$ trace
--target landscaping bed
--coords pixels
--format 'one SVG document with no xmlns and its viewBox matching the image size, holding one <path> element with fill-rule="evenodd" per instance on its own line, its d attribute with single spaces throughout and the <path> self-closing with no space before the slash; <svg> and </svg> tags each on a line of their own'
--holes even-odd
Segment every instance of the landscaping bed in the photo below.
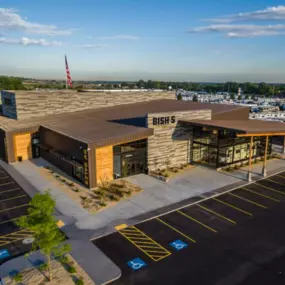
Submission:
<svg viewBox="0 0 285 285">
<path fill-rule="evenodd" d="M 188 164 L 184 164 L 177 167 L 170 167 L 160 170 L 162 169 L 158 169 L 150 172 L 150 176 L 153 176 L 157 178 L 166 182 L 177 175 L 182 173 L 187 170 L 194 168 L 195 166 Z"/>
<path fill-rule="evenodd" d="M 70 255 L 67 255 L 64 260 L 53 260 L 51 264 L 53 275 L 52 281 L 48 281 L 47 277 L 48 275 L 46 271 L 45 264 L 43 263 L 33 268 L 27 269 L 20 272 L 13 272 L 10 276 L 3 278 L 6 285 L 60 285 L 95 285 L 95 284 L 86 273 Z"/>
<path fill-rule="evenodd" d="M 60 170 L 53 166 L 46 166 L 41 168 L 40 167 L 40 172 L 49 180 L 56 184 L 58 189 L 59 189 L 67 195 L 77 203 L 85 209 L 92 213 L 99 211 L 103 208 L 112 206 L 121 200 L 129 197 L 141 191 L 141 188 L 123 179 L 115 180 L 111 182 L 104 182 L 102 186 L 100 186 L 93 190 L 90 190 L 86 188 L 70 178 L 64 173 Z"/>
</svg>

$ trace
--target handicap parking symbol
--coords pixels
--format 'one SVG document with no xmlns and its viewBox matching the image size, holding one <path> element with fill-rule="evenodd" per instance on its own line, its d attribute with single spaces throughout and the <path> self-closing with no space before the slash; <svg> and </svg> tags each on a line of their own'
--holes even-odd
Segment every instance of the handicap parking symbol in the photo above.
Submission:
<svg viewBox="0 0 285 285">
<path fill-rule="evenodd" d="M 181 240 L 176 240 L 172 242 L 171 241 L 170 246 L 171 246 L 177 250 L 178 251 L 183 249 L 184 248 L 188 247 L 188 244 Z"/>
<path fill-rule="evenodd" d="M 132 260 L 128 262 L 127 261 L 128 266 L 134 270 L 135 270 L 135 271 L 147 266 L 147 265 L 143 260 L 139 258 L 136 258 Z"/>
<path fill-rule="evenodd" d="M 0 250 L 0 259 L 3 259 L 10 256 L 10 254 L 8 250 L 6 249 L 2 249 L 4 250 Z"/>
</svg>

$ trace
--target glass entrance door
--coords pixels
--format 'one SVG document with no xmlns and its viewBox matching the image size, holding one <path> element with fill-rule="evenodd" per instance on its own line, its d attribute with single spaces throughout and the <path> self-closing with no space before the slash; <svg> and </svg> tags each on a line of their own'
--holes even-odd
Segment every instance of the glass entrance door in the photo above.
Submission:
<svg viewBox="0 0 285 285">
<path fill-rule="evenodd" d="M 39 139 L 40 138 L 32 138 L 32 156 L 33 158 L 37 158 L 40 157 Z"/>
<path fill-rule="evenodd" d="M 141 173 L 147 173 L 147 145 L 146 140 L 139 140 L 141 141 L 132 142 L 127 144 L 116 146 L 114 148 L 114 179 L 118 178 L 125 177 Z"/>
</svg>

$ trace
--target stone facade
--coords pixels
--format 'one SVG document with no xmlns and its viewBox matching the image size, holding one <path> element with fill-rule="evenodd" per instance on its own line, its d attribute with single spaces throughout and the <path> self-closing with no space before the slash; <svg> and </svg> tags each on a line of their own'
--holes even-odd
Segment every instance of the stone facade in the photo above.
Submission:
<svg viewBox="0 0 285 285">
<path fill-rule="evenodd" d="M 115 93 L 111 92 L 107 93 L 97 92 L 83 92 L 67 91 L 57 92 L 15 91 L 15 93 L 2 91 L 2 94 L 5 94 L 13 99 L 12 101 L 13 105 L 8 107 L 3 104 L 6 114 L 12 118 L 20 120 L 49 115 L 92 109 L 115 106 L 125 104 L 129 104 L 154 100 L 165 99 L 175 99 L 175 92 L 119 92 Z"/>
<path fill-rule="evenodd" d="M 190 162 L 190 157 L 192 134 L 192 127 L 183 126 L 179 123 L 179 119 L 193 120 L 198 119 L 211 120 L 211 110 L 198 110 L 196 111 L 186 111 L 148 114 L 147 119 L 147 126 L 154 129 L 154 135 L 148 138 L 148 167 L 150 171 L 157 169 L 164 169 L 170 166 L 179 166 L 182 164 L 186 164 Z"/>
</svg>

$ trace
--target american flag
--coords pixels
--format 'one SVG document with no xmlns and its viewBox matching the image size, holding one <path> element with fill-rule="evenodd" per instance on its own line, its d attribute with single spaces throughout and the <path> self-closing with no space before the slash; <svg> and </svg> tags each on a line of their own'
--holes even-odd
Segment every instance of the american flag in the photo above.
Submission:
<svg viewBox="0 0 285 285">
<path fill-rule="evenodd" d="M 68 64 L 66 54 L 65 57 L 65 61 L 66 71 L 67 81 L 67 85 L 70 87 L 72 87 L 72 81 L 70 73 Z"/>
</svg>

